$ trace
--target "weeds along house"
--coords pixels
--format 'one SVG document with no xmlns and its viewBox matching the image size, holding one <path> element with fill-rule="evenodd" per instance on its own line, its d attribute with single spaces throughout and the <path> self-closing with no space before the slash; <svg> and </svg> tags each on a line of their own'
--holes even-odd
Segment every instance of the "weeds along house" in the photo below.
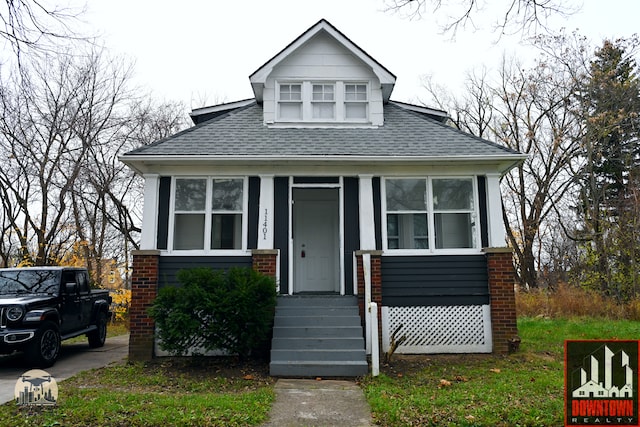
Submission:
<svg viewBox="0 0 640 427">
<path fill-rule="evenodd" d="M 393 333 L 407 339 L 395 350 L 400 353 L 507 352 L 509 340 L 517 334 L 513 288 L 512 254 L 506 247 L 499 182 L 502 175 L 525 158 L 521 154 L 449 127 L 446 112 L 389 100 L 397 78 L 327 21 L 320 20 L 248 77 L 256 98 L 194 110 L 191 114 L 195 127 L 122 155 L 121 160 L 145 178 L 142 248 L 134 254 L 132 291 L 130 357 L 136 359 L 152 358 L 157 350 L 153 339 L 154 324 L 145 311 L 160 287 L 174 285 L 176 270 L 197 266 L 222 268 L 247 265 L 277 277 L 279 296 L 270 369 L 274 375 L 359 375 L 366 371 L 366 357 L 377 329 L 383 351 L 388 350 Z M 377 302 L 378 322 L 372 325 L 368 302 Z"/>
</svg>

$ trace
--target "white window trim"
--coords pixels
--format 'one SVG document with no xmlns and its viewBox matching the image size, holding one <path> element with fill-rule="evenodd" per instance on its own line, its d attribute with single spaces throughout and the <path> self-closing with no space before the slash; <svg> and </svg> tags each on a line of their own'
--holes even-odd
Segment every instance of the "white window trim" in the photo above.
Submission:
<svg viewBox="0 0 640 427">
<path fill-rule="evenodd" d="M 482 253 L 481 234 L 481 228 L 479 212 L 479 204 L 477 182 L 477 177 L 473 175 L 435 175 L 433 176 L 390 176 L 384 177 L 381 181 L 381 199 L 382 243 L 384 255 L 392 256 L 423 255 L 451 255 L 478 254 Z M 394 179 L 424 179 L 427 183 L 427 221 L 429 234 L 428 239 L 429 245 L 429 249 L 389 249 L 387 235 L 387 220 L 386 181 Z M 471 180 L 473 188 L 473 211 L 476 221 L 474 241 L 476 242 L 476 247 L 472 248 L 457 248 L 435 249 L 435 211 L 433 205 L 433 200 L 432 181 L 435 179 L 464 179 Z"/>
<path fill-rule="evenodd" d="M 170 207 L 167 246 L 166 254 L 173 255 L 182 255 L 197 256 L 201 255 L 212 256 L 232 256 L 247 255 L 250 251 L 247 250 L 248 210 L 248 178 L 245 176 L 199 176 L 178 175 L 172 177 L 170 197 Z M 215 249 L 211 249 L 211 217 L 215 211 L 212 208 L 212 182 L 216 179 L 242 179 L 243 183 L 242 236 L 242 245 L 241 249 L 225 249 L 221 250 Z M 175 201 L 176 181 L 180 179 L 206 179 L 206 194 L 204 216 L 205 214 L 204 245 L 204 249 L 199 249 L 179 250 L 173 249 L 174 241 L 175 219 Z"/>
<path fill-rule="evenodd" d="M 367 80 L 343 80 L 327 79 L 291 80 L 287 79 L 275 81 L 275 98 L 274 96 L 275 107 L 276 123 L 294 123 L 299 124 L 303 123 L 326 124 L 371 124 L 371 82 Z M 312 101 L 313 84 L 334 85 L 334 102 L 335 107 L 333 119 L 313 118 L 313 103 L 318 101 Z M 302 119 L 289 119 L 281 117 L 280 110 L 281 103 L 289 103 L 294 101 L 280 101 L 280 85 L 294 85 L 300 83 L 302 94 Z M 365 101 L 345 101 L 345 84 L 366 85 L 367 100 Z M 366 104 L 366 118 L 346 119 L 346 103 L 355 103 L 358 102 Z"/>
</svg>

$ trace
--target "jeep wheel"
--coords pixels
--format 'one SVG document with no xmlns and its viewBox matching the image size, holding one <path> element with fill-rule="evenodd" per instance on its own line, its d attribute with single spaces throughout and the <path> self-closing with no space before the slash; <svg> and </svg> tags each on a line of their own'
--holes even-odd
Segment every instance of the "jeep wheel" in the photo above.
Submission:
<svg viewBox="0 0 640 427">
<path fill-rule="evenodd" d="M 53 322 L 45 322 L 36 333 L 26 352 L 26 355 L 30 363 L 35 367 L 46 368 L 51 366 L 57 361 L 61 347 L 61 340 L 58 328 Z"/>
<path fill-rule="evenodd" d="M 92 331 L 87 334 L 89 345 L 92 348 L 96 348 L 104 346 L 106 338 L 107 332 L 107 321 L 106 316 L 104 312 L 100 312 L 97 316 L 96 325 L 97 329 Z"/>
</svg>

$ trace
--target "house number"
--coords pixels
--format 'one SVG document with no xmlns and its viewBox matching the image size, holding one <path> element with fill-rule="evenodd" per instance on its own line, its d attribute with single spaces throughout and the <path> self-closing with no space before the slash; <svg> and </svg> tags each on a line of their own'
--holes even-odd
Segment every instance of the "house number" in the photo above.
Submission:
<svg viewBox="0 0 640 427">
<path fill-rule="evenodd" d="M 269 209 L 265 208 L 264 213 L 264 221 L 262 225 L 263 226 L 262 230 L 263 236 L 263 240 L 267 240 L 268 228 L 268 210 Z"/>
</svg>

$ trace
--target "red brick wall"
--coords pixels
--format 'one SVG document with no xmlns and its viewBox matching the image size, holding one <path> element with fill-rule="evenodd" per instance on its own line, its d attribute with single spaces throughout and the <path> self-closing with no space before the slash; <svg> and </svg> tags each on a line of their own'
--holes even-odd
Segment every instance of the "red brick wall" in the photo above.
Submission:
<svg viewBox="0 0 640 427">
<path fill-rule="evenodd" d="M 277 274 L 277 270 L 278 250 L 252 250 L 252 266 L 254 270 L 266 275 L 276 278 Z"/>
<path fill-rule="evenodd" d="M 487 258 L 490 297 L 491 303 L 491 315 L 493 342 L 493 352 L 503 354 L 516 351 L 519 343 L 517 324 L 514 286 L 515 282 L 515 274 L 511 250 L 504 248 L 491 248 L 485 250 Z"/>
<path fill-rule="evenodd" d="M 155 325 L 153 320 L 146 312 L 157 295 L 158 285 L 158 275 L 159 251 L 150 250 L 142 251 L 133 251 L 132 293 L 130 311 L 129 361 L 141 361 L 150 360 L 154 353 L 154 331 Z"/>
<path fill-rule="evenodd" d="M 377 303 L 378 307 L 378 336 L 380 347 L 379 351 L 382 352 L 382 317 L 381 313 L 382 305 L 382 286 L 381 263 L 381 251 L 370 251 L 371 259 L 371 301 Z M 363 265 L 363 260 L 362 255 L 367 251 L 356 251 L 357 275 L 357 279 L 358 301 L 361 319 L 364 327 L 365 317 L 365 287 Z"/>
</svg>

